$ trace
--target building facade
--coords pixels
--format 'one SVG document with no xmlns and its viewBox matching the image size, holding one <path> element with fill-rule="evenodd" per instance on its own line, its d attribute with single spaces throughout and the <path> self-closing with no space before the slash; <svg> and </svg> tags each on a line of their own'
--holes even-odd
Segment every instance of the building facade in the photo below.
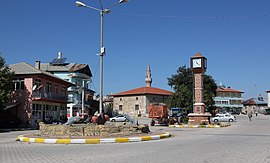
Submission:
<svg viewBox="0 0 270 163">
<path fill-rule="evenodd" d="M 268 102 L 268 107 L 270 110 L 270 90 L 267 90 L 269 91 L 265 91 L 267 92 Z"/>
<path fill-rule="evenodd" d="M 62 58 L 62 54 L 60 51 L 58 54 L 58 58 L 56 58 L 50 63 L 41 63 L 41 69 L 45 71 L 49 72 L 57 76 L 62 79 L 74 84 L 75 86 L 68 88 L 68 102 L 67 106 L 68 118 L 73 116 L 82 115 L 83 111 L 86 114 L 92 114 L 94 111 L 96 109 L 91 106 L 91 102 L 93 102 L 93 97 L 95 92 L 88 87 L 89 84 L 91 80 L 92 74 L 88 64 L 68 63 L 65 62 L 66 58 Z"/>
<path fill-rule="evenodd" d="M 8 108 L 9 112 L 7 115 L 10 119 L 13 115 L 13 117 L 17 127 L 35 127 L 38 121 L 48 122 L 57 121 L 65 121 L 66 117 L 66 110 L 68 99 L 67 92 L 67 88 L 74 85 L 67 81 L 63 80 L 52 74 L 41 70 L 38 64 L 34 67 L 26 63 L 22 62 L 22 63 L 13 64 L 9 65 L 10 69 L 15 75 L 13 79 L 14 88 L 12 92 L 11 103 L 13 104 L 12 107 Z"/>
<path fill-rule="evenodd" d="M 111 95 L 113 96 L 113 110 L 116 112 L 121 113 L 119 114 L 127 113 L 133 116 L 148 116 L 148 106 L 152 103 L 166 103 L 171 95 L 172 95 L 172 92 L 165 90 L 157 88 L 155 88 L 151 86 L 152 82 L 152 78 L 151 73 L 150 66 L 149 64 L 146 73 L 146 79 L 145 77 L 146 86 L 122 92 L 115 94 Z"/>
<path fill-rule="evenodd" d="M 264 113 L 265 113 L 265 109 L 269 108 L 267 106 L 267 102 L 264 101 L 263 97 L 259 96 L 261 97 L 255 98 L 251 98 L 247 100 L 245 100 L 243 104 L 244 104 L 244 109 L 243 111 L 247 113 L 249 111 L 247 110 L 252 110 L 253 112 Z"/>
<path fill-rule="evenodd" d="M 243 108 L 243 99 L 242 95 L 244 92 L 237 90 L 232 89 L 229 87 L 227 88 L 223 87 L 219 87 L 216 91 L 216 96 L 214 99 L 216 108 L 217 107 L 220 113 L 221 112 L 232 112 L 241 113 L 241 112 Z"/>
</svg>

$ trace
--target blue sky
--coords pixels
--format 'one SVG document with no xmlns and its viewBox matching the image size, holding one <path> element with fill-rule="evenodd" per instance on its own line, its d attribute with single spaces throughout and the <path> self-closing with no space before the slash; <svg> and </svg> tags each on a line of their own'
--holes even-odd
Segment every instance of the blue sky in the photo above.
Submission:
<svg viewBox="0 0 270 163">
<path fill-rule="evenodd" d="M 270 0 L 264 0 L 177 0 L 130 0 L 129 2 L 114 7 L 109 15 L 105 15 L 104 36 L 104 44 L 107 54 L 104 58 L 104 94 L 111 93 L 116 93 L 139 87 L 145 86 L 145 76 L 147 65 L 151 65 L 153 81 L 152 86 L 168 90 L 172 89 L 167 84 L 167 78 L 175 74 L 177 69 L 184 65 L 189 66 L 189 58 L 199 52 L 208 59 L 208 68 L 206 73 L 213 76 L 217 83 L 222 83 L 235 89 L 244 91 L 245 99 L 261 95 L 266 96 L 265 90 L 270 90 L 269 62 L 270 58 Z M 79 8 L 75 6 L 75 0 L 48 0 L 44 1 L 30 0 L 0 0 L 0 51 L 8 64 L 16 63 L 23 61 L 32 64 L 37 60 L 44 62 L 49 62 L 56 58 L 58 51 L 62 51 L 64 57 L 68 58 L 66 62 L 77 63 L 88 63 L 94 76 L 92 87 L 98 94 L 99 90 L 99 56 L 95 55 L 99 53 L 100 25 L 99 12 L 85 8 Z M 83 0 L 83 2 L 95 7 L 99 7 L 98 0 Z M 103 0 L 103 6 L 108 6 L 116 1 L 110 0 Z"/>
</svg>

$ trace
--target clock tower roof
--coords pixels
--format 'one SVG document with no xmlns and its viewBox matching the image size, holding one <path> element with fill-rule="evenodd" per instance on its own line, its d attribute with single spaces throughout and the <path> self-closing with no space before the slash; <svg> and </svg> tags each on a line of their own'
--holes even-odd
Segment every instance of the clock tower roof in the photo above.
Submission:
<svg viewBox="0 0 270 163">
<path fill-rule="evenodd" d="M 200 58 L 205 57 L 199 52 L 192 57 L 193 58 Z"/>
</svg>

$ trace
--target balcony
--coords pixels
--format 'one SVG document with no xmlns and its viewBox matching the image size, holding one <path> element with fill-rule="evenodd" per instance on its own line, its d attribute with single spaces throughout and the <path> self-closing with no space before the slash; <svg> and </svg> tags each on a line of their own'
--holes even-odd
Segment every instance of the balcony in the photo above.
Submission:
<svg viewBox="0 0 270 163">
<path fill-rule="evenodd" d="M 66 95 L 54 94 L 50 92 L 33 92 L 32 97 L 33 95 L 33 99 L 43 99 L 54 100 L 61 101 L 65 101 L 67 100 L 67 96 Z"/>
</svg>

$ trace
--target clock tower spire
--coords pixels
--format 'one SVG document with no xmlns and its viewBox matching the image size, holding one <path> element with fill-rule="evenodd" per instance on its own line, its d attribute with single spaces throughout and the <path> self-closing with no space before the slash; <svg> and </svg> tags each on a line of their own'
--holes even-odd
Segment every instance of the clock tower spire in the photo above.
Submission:
<svg viewBox="0 0 270 163">
<path fill-rule="evenodd" d="M 148 68 L 147 68 L 145 81 L 146 83 L 146 87 L 151 87 L 152 80 L 152 76 L 150 66 L 150 64 L 148 64 Z"/>
</svg>

